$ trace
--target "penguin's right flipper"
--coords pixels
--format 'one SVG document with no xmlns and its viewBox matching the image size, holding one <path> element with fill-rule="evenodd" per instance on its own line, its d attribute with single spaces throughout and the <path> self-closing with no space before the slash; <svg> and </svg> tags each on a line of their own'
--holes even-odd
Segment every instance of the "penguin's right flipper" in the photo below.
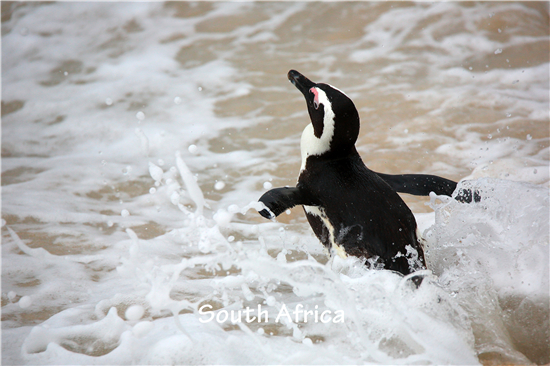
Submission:
<svg viewBox="0 0 550 366">
<path fill-rule="evenodd" d="M 284 187 L 280 188 L 277 188 L 270 190 L 260 197 L 259 201 L 263 203 L 266 207 L 266 208 L 258 212 L 265 218 L 271 219 L 276 217 L 286 210 L 298 205 L 315 205 L 311 198 L 305 196 L 301 190 L 295 187 Z"/>
</svg>

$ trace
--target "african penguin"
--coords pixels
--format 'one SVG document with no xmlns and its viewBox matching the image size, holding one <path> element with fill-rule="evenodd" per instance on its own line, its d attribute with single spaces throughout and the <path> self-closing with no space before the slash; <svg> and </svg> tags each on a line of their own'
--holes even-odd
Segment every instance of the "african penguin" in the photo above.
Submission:
<svg viewBox="0 0 550 366">
<path fill-rule="evenodd" d="M 414 216 L 397 192 L 426 195 L 433 191 L 438 194 L 452 195 L 457 183 L 437 176 L 416 174 L 398 175 L 381 174 L 369 170 L 363 162 L 355 147 L 360 125 L 359 113 L 351 99 L 338 89 L 327 84 L 313 82 L 295 70 L 289 70 L 288 78 L 304 96 L 311 121 L 305 128 L 301 137 L 301 147 L 302 163 L 296 187 L 275 188 L 265 193 L 259 200 L 266 206 L 258 213 L 267 218 L 272 219 L 291 207 L 302 205 L 313 231 L 325 247 L 344 257 L 350 255 L 364 258 L 371 264 L 406 275 L 415 271 L 426 268 L 423 250 L 417 235 L 417 225 Z"/>
</svg>

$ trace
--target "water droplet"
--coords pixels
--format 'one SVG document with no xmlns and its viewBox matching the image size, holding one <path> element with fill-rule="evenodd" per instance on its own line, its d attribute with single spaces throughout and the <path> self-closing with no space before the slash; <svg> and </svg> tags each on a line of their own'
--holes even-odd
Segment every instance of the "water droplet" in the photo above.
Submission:
<svg viewBox="0 0 550 366">
<path fill-rule="evenodd" d="M 489 134 L 487 135 L 488 139 L 492 139 L 492 134 Z"/>
<path fill-rule="evenodd" d="M 180 97 L 175 97 L 174 99 L 174 103 L 178 105 L 181 104 L 182 100 Z"/>
<path fill-rule="evenodd" d="M 150 194 L 154 194 L 156 193 L 156 189 L 155 187 L 151 187 L 149 191 Z"/>
<path fill-rule="evenodd" d="M 494 54 L 498 54 L 502 53 L 502 49 L 500 48 L 498 48 L 494 53 Z"/>
<path fill-rule="evenodd" d="M 473 70 L 473 66 L 472 68 L 470 65 L 469 70 Z"/>
<path fill-rule="evenodd" d="M 507 112 L 506 115 L 506 117 L 510 118 L 512 115 L 511 113 Z"/>
<path fill-rule="evenodd" d="M 538 170 L 535 168 L 533 171 L 534 174 L 537 174 Z"/>
<path fill-rule="evenodd" d="M 225 187 L 225 183 L 223 181 L 219 181 L 215 183 L 214 188 L 217 190 L 221 190 Z"/>
<path fill-rule="evenodd" d="M 193 144 L 188 147 L 188 151 L 193 154 L 197 154 L 198 150 L 197 146 Z"/>
<path fill-rule="evenodd" d="M 126 319 L 130 320 L 131 321 L 135 321 L 140 320 L 143 316 L 145 312 L 145 310 L 142 306 L 138 305 L 132 305 L 126 309 L 125 315 Z"/>
<path fill-rule="evenodd" d="M 139 121 L 140 119 L 140 121 L 145 119 L 145 115 L 142 111 L 138 111 L 140 112 L 137 112 L 136 117 Z"/>
<path fill-rule="evenodd" d="M 22 296 L 18 303 L 20 307 L 20 308 L 24 309 L 30 307 L 32 303 L 32 300 L 30 296 Z"/>
<path fill-rule="evenodd" d="M 121 216 L 124 217 L 126 217 L 130 215 L 129 211 L 125 209 L 124 208 L 121 212 Z"/>
<path fill-rule="evenodd" d="M 532 137 L 529 133 L 526 137 L 527 140 L 531 140 L 532 138 Z"/>
<path fill-rule="evenodd" d="M 498 27 L 498 32 L 501 33 L 503 31 L 499 28 Z"/>
<path fill-rule="evenodd" d="M 198 89 L 199 93 L 200 92 L 204 89 L 203 88 L 199 86 Z"/>
<path fill-rule="evenodd" d="M 111 98 L 106 98 L 105 100 L 105 104 L 109 106 L 113 104 L 113 102 Z"/>
<path fill-rule="evenodd" d="M 237 213 L 240 209 L 238 205 L 234 204 L 231 205 L 227 208 L 228 212 L 233 213 Z"/>
<path fill-rule="evenodd" d="M 264 189 L 270 189 L 272 188 L 272 184 L 269 182 L 264 182 L 263 185 Z"/>
<path fill-rule="evenodd" d="M 68 76 L 69 73 L 66 71 L 64 72 L 64 76 Z"/>
</svg>

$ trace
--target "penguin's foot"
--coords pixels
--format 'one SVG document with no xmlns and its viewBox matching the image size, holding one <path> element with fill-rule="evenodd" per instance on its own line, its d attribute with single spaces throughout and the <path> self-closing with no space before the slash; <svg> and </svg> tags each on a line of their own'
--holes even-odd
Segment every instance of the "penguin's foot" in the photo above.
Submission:
<svg viewBox="0 0 550 366">
<path fill-rule="evenodd" d="M 465 203 L 479 202 L 481 201 L 481 197 L 478 190 L 474 190 L 473 193 L 471 189 L 461 189 L 456 196 L 455 199 L 460 202 Z"/>
</svg>

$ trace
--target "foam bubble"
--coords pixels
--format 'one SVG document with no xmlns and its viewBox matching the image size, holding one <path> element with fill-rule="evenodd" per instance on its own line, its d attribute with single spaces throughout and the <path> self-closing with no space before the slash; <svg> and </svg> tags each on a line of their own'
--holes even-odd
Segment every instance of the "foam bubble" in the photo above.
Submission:
<svg viewBox="0 0 550 366">
<path fill-rule="evenodd" d="M 240 209 L 238 205 L 234 204 L 231 204 L 233 205 L 228 206 L 227 210 L 231 213 L 235 213 L 239 212 Z"/>
<path fill-rule="evenodd" d="M 204 200 L 204 196 L 200 188 L 197 183 L 195 176 L 191 172 L 187 166 L 182 158 L 181 154 L 178 150 L 176 153 L 176 161 L 178 169 L 188 191 L 191 198 L 195 203 L 197 207 L 197 214 L 201 215 L 205 204 Z"/>
<path fill-rule="evenodd" d="M 148 156 L 149 154 L 149 140 L 141 128 L 137 128 L 134 130 L 136 135 L 140 139 L 141 147 L 142 151 L 145 156 Z"/>
<path fill-rule="evenodd" d="M 142 305 L 132 305 L 126 310 L 125 315 L 126 319 L 134 321 L 141 319 L 144 314 L 145 310 Z"/>
<path fill-rule="evenodd" d="M 227 227 L 229 224 L 233 216 L 233 214 L 225 210 L 221 209 L 220 209 L 214 214 L 213 218 L 218 226 L 221 227 Z"/>
<path fill-rule="evenodd" d="M 276 299 L 272 296 L 268 296 L 266 300 L 266 304 L 269 306 L 274 306 L 276 302 Z"/>
<path fill-rule="evenodd" d="M 25 309 L 30 307 L 32 303 L 33 302 L 31 297 L 29 296 L 25 296 L 21 297 L 18 303 L 20 308 Z"/>
<path fill-rule="evenodd" d="M 161 181 L 164 173 L 162 169 L 158 166 L 150 162 L 149 163 L 149 172 L 152 178 L 156 181 Z"/>
<path fill-rule="evenodd" d="M 154 327 L 154 323 L 149 321 L 144 321 L 137 323 L 132 329 L 132 334 L 133 332 L 134 336 L 138 338 L 142 338 L 146 336 Z"/>
</svg>

